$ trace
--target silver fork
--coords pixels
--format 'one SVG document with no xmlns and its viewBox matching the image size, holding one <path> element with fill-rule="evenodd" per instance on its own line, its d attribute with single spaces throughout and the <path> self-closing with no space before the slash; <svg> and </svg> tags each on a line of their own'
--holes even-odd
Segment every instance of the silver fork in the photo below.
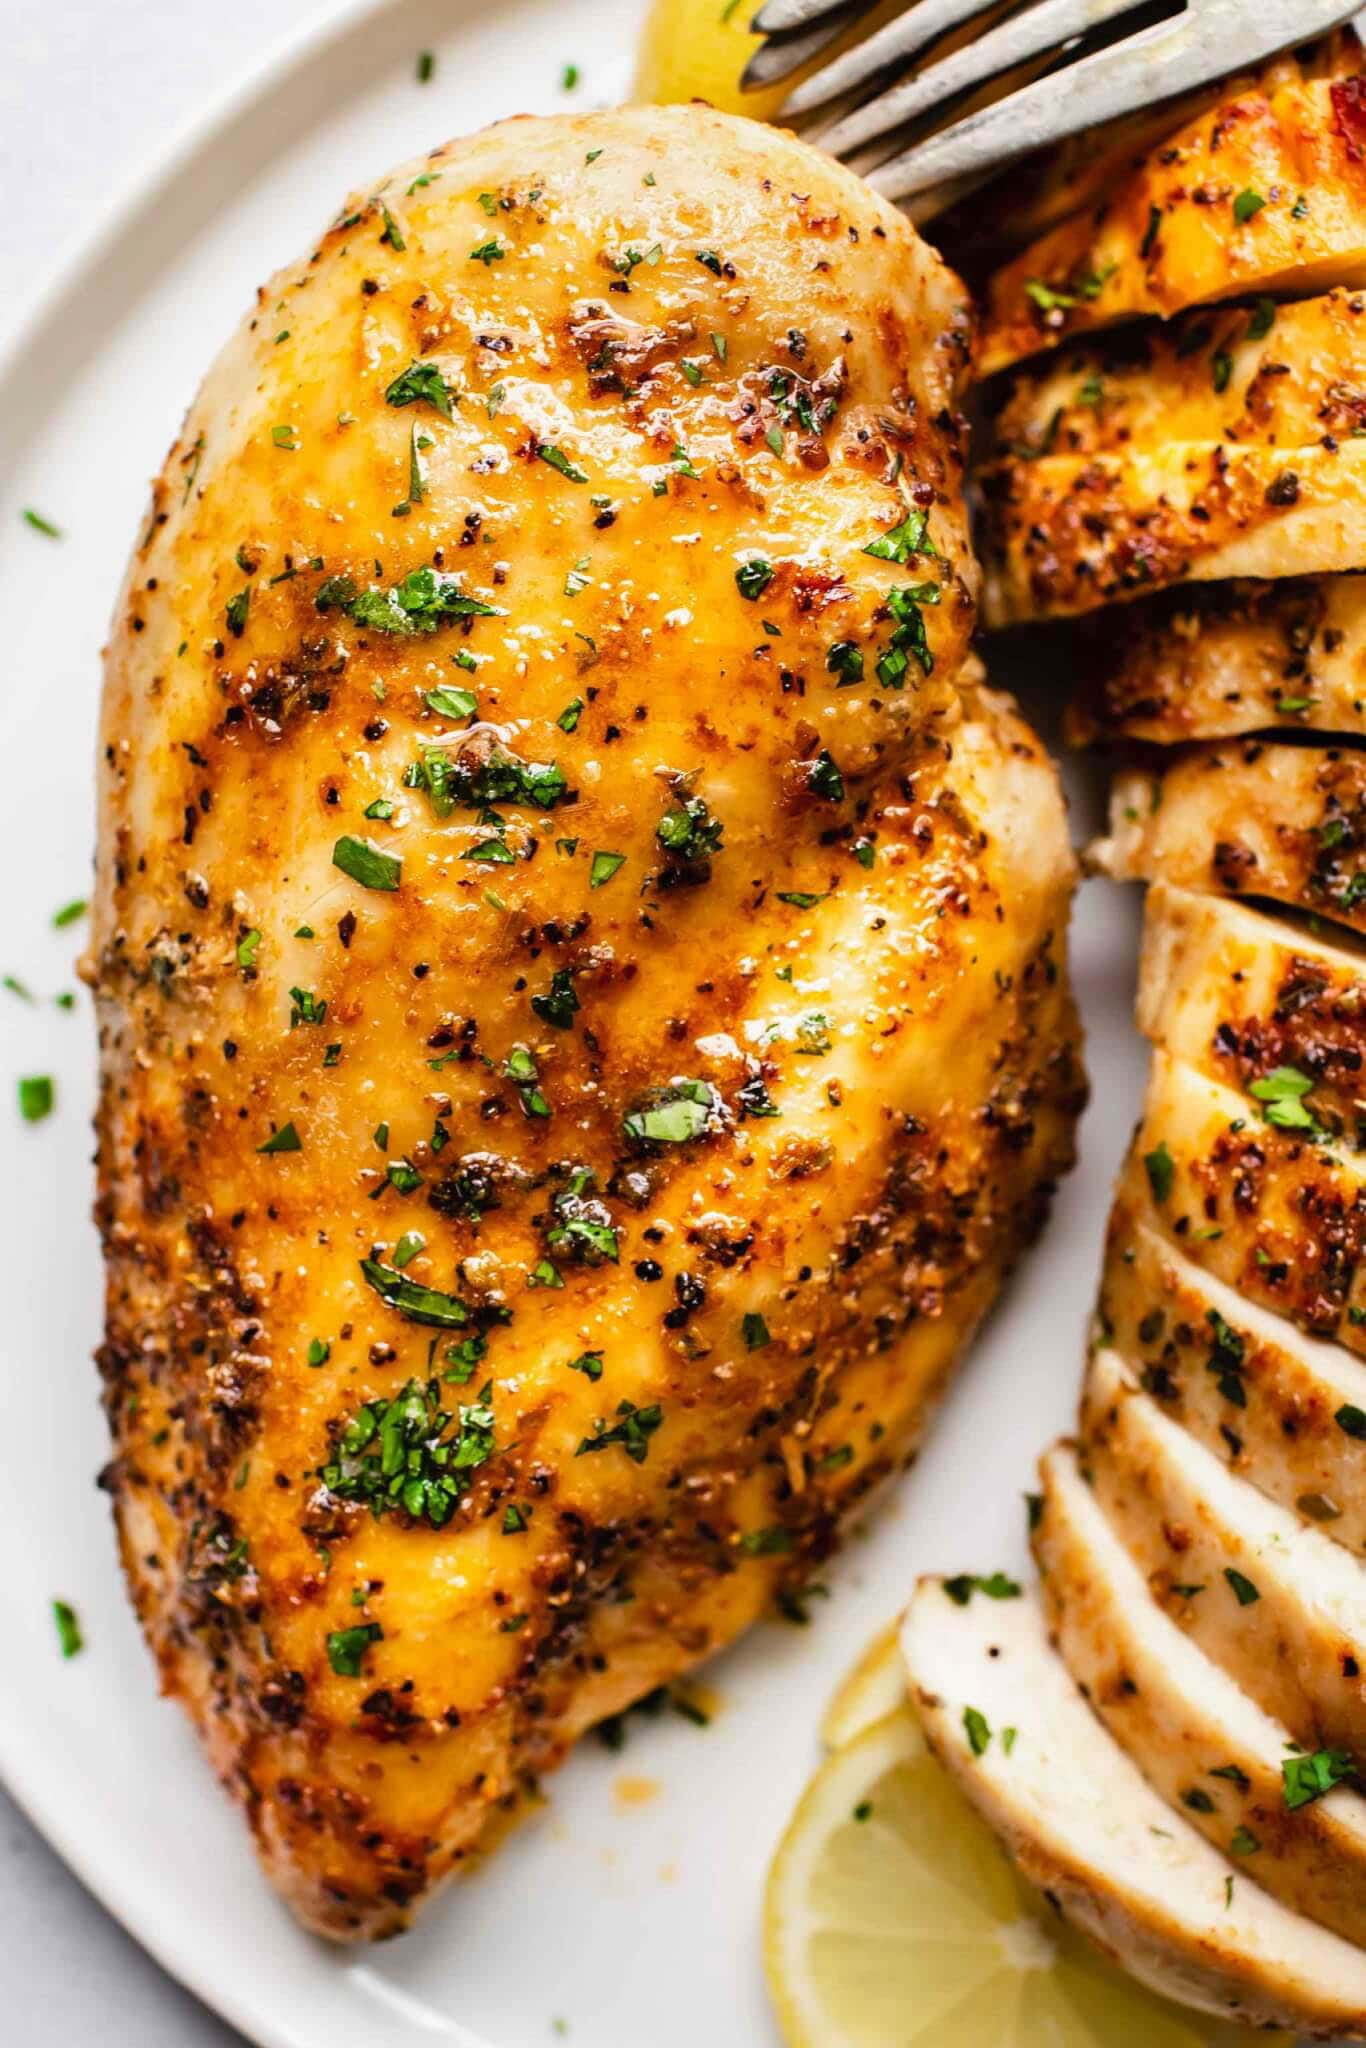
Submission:
<svg viewBox="0 0 1366 2048">
<path fill-rule="evenodd" d="M 936 57 L 930 47 L 985 13 L 1000 14 L 984 0 L 912 0 L 906 11 L 797 85 L 777 118 L 802 117 L 804 133 L 836 156 L 860 155 L 867 179 L 890 200 L 913 201 L 916 217 L 927 217 L 999 166 L 1078 131 L 1189 91 L 1341 26 L 1357 12 L 1362 0 L 1173 0 L 1158 20 L 1145 0 L 1027 0 L 976 37 Z M 751 58 L 742 82 L 748 87 L 775 83 L 803 65 L 872 10 L 872 0 L 766 0 L 751 25 L 768 39 Z M 949 105 L 1023 69 L 1028 81 L 930 133 Z M 1136 17 L 1127 33 L 1123 17 Z"/>
</svg>

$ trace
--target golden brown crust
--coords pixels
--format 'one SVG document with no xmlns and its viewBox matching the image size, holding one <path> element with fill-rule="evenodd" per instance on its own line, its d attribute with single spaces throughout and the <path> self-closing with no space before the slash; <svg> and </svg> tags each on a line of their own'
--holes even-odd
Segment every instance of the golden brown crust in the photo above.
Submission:
<svg viewBox="0 0 1366 2048">
<path fill-rule="evenodd" d="M 1351 442 L 1280 450 L 1189 444 L 1084 462 L 1048 459 L 998 468 L 982 476 L 988 565 L 982 610 L 986 623 L 996 627 L 1082 612 L 1179 582 L 1354 571 L 1366 550 L 1366 448 Z"/>
<path fill-rule="evenodd" d="M 1325 54 L 1321 76 L 1294 75 L 1281 63 L 1256 86 L 1243 86 L 1148 149 L 1094 203 L 1042 236 L 992 277 L 988 286 L 980 368 L 984 376 L 1083 332 L 1144 315 L 1172 316 L 1191 306 L 1228 297 L 1366 285 L 1366 87 L 1357 71 L 1361 51 L 1346 35 Z"/>
<path fill-rule="evenodd" d="M 840 168 L 748 122 L 682 109 L 504 124 L 407 167 L 344 208 L 310 260 L 279 275 L 211 373 L 162 472 L 109 642 L 95 951 L 104 1071 L 99 1131 L 113 1496 L 130 1583 L 168 1689 L 184 1698 L 291 1906 L 333 1937 L 391 1932 L 449 1871 L 494 1840 L 526 1788 L 579 1734 L 729 1639 L 832 1546 L 840 1517 L 910 1453 L 932 1397 L 1067 1160 L 1080 1086 L 1061 946 L 1072 872 L 1054 773 L 1031 734 L 962 667 L 974 618 L 956 409 L 968 353 L 961 291 L 896 214 Z"/>
<path fill-rule="evenodd" d="M 1075 746 L 1118 737 L 1168 744 L 1235 736 L 1276 727 L 1358 735 L 1366 731 L 1366 578 L 1350 575 L 1217 584 L 1172 590 L 1128 608 L 1120 624 L 1104 612 L 1079 621 L 1072 644 L 1081 674 L 1067 717 L 1067 738 Z"/>
<path fill-rule="evenodd" d="M 1127 769 L 1116 777 L 1111 797 L 1109 837 L 1092 848 L 1093 863 L 1117 879 L 1166 880 L 1186 888 L 1273 901 L 1336 921 L 1356 931 L 1366 930 L 1366 754 L 1343 747 L 1307 747 L 1254 739 L 1182 748 L 1150 766 Z"/>
</svg>

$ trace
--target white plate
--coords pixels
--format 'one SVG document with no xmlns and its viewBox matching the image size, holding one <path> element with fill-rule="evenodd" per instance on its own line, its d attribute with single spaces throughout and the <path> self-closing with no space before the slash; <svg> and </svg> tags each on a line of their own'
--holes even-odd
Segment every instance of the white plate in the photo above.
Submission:
<svg viewBox="0 0 1366 2048">
<path fill-rule="evenodd" d="M 336 1954 L 298 1931 L 258 1877 L 245 1829 L 204 1766 L 178 1709 L 161 1702 L 118 1578 L 106 1505 L 92 1483 L 107 1449 L 90 1354 L 99 1334 L 99 1277 L 88 1164 L 94 1057 L 86 998 L 72 1015 L 0 995 L 4 1037 L 0 1238 L 8 1257 L 0 1399 L 5 1535 L 0 1590 L 0 1764 L 10 1788 L 81 1877 L 165 1966 L 264 2048 L 538 2048 L 564 2023 L 580 2048 L 770 2048 L 756 1933 L 768 1853 L 814 1760 L 816 1719 L 834 1680 L 923 1569 L 1024 1565 L 1022 1494 L 1037 1451 L 1071 1413 L 1111 1180 L 1139 1094 L 1143 1057 L 1130 1021 L 1136 905 L 1110 885 L 1086 886 L 1073 940 L 1095 1089 L 1080 1167 L 1063 1188 L 1051 1225 L 963 1373 L 917 1472 L 834 1567 L 811 1629 L 764 1625 L 709 1672 L 724 1702 L 711 1728 L 637 1718 L 624 1756 L 589 1742 L 552 1784 L 550 1807 L 522 1828 L 483 1875 L 437 1902 L 414 1934 L 368 1954 Z M 151 475 L 204 368 L 264 275 L 308 245 L 350 187 L 424 146 L 506 112 L 565 104 L 557 82 L 566 59 L 583 70 L 574 105 L 611 102 L 625 85 L 639 0 L 368 0 L 306 35 L 160 159 L 37 308 L 0 372 L 0 605 L 7 669 L 0 699 L 2 971 L 20 974 L 45 995 L 69 985 L 78 931 L 51 932 L 51 911 L 87 889 L 99 645 Z M 12 1077 L 26 1071 L 58 1076 L 59 1114 L 32 1129 L 17 1123 Z M 78 1606 L 89 1647 L 62 1663 L 48 1605 L 56 1594 Z M 19 523 L 28 504 L 64 526 L 60 545 Z M 417 86 L 413 59 L 425 47 L 437 52 L 435 83 Z M 624 1773 L 658 1788 L 645 1804 L 624 1798 Z"/>
</svg>

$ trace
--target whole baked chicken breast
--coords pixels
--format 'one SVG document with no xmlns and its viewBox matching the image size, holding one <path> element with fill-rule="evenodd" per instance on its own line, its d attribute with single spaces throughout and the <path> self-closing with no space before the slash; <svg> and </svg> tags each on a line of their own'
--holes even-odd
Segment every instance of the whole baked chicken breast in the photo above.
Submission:
<svg viewBox="0 0 1366 2048">
<path fill-rule="evenodd" d="M 109 1485 L 131 1589 L 168 1691 L 185 1701 L 281 1892 L 309 1924 L 340 1939 L 395 1931 L 432 1886 L 481 1848 L 582 1730 L 682 1672 L 801 1585 L 849 1510 L 910 1455 L 933 1397 L 1067 1163 L 1081 1088 L 1063 945 L 1073 869 L 1052 765 L 966 659 L 977 575 L 966 543 L 957 403 L 969 349 L 961 289 L 900 218 L 836 164 L 751 123 L 679 108 L 503 124 L 406 166 L 347 202 L 313 251 L 275 277 L 210 373 L 156 482 L 107 652 L 94 965 L 101 1023 L 100 1210 L 108 1263 Z"/>
</svg>

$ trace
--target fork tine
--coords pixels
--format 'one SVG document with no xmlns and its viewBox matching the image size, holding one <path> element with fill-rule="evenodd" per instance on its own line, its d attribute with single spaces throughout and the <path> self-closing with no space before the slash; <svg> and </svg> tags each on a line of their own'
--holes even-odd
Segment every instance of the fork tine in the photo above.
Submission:
<svg viewBox="0 0 1366 2048">
<path fill-rule="evenodd" d="M 839 36 L 863 8 L 844 0 L 843 4 L 809 30 L 770 38 L 754 51 L 739 81 L 742 92 L 753 90 L 773 84 L 797 70 Z"/>
<path fill-rule="evenodd" d="M 822 148 L 841 156 L 963 91 L 1132 10 L 1139 0 L 1041 0 L 1037 3 L 848 114 L 816 138 Z"/>
<path fill-rule="evenodd" d="M 767 0 L 750 21 L 751 33 L 763 35 L 778 35 L 809 27 L 826 16 L 834 13 L 842 7 L 842 0 Z M 875 4 L 875 0 L 869 0 L 869 6 Z"/>
<path fill-rule="evenodd" d="M 916 0 L 905 12 L 796 87 L 780 110 L 785 117 L 803 114 L 872 77 L 888 66 L 905 61 L 949 30 L 985 11 L 987 0 Z"/>
<path fill-rule="evenodd" d="M 1243 0 L 1202 0 L 1198 10 L 1159 23 L 1008 94 L 868 173 L 870 183 L 887 197 L 898 201 L 1013 159 L 1080 130 L 1166 98 L 1226 73 L 1233 54 L 1240 68 L 1343 23 L 1354 11 L 1341 0 L 1262 0 L 1250 11 Z"/>
</svg>

